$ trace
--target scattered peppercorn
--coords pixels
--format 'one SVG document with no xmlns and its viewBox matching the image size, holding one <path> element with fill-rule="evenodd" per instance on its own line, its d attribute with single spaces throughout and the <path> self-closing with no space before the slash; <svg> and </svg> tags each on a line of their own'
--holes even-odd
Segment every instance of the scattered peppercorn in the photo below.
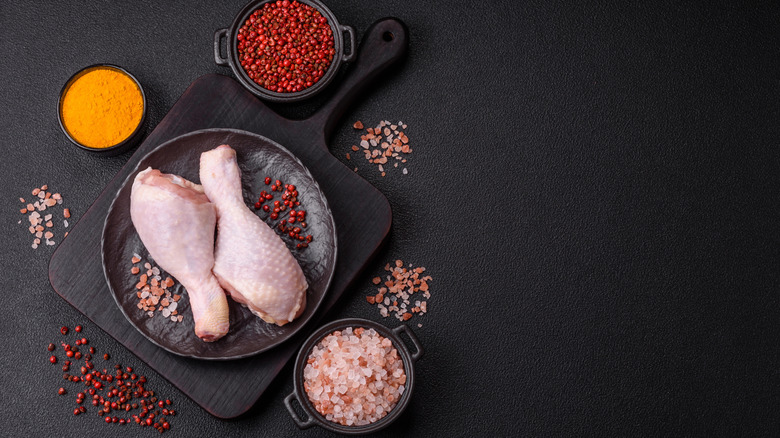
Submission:
<svg viewBox="0 0 780 438">
<path fill-rule="evenodd" d="M 298 197 L 299 193 L 295 185 L 291 184 L 284 184 L 281 180 L 277 179 L 272 183 L 271 177 L 265 177 L 265 185 L 271 185 L 271 194 L 264 190 L 260 192 L 258 201 L 255 205 L 256 209 L 260 209 L 261 204 L 263 212 L 270 212 L 269 216 L 270 220 L 275 221 L 281 218 L 280 222 L 274 227 L 279 230 L 281 238 L 288 238 L 294 241 L 306 241 L 303 243 L 296 243 L 295 248 L 302 249 L 308 247 L 308 243 L 312 242 L 313 238 L 311 235 L 300 235 L 307 226 L 305 221 L 307 213 L 305 210 L 300 209 L 301 203 Z M 273 208 L 269 205 L 262 205 L 267 201 L 271 201 L 277 192 L 282 192 L 280 200 L 273 200 Z M 289 213 L 285 212 L 289 207 Z"/>
<path fill-rule="evenodd" d="M 65 326 L 63 326 L 60 330 L 61 334 L 63 335 L 67 335 L 68 331 L 68 328 Z"/>
<path fill-rule="evenodd" d="M 91 358 L 91 354 L 86 354 L 83 365 L 74 364 L 79 368 L 81 377 L 63 373 L 63 379 L 86 387 L 77 393 L 75 401 L 78 406 L 73 411 L 74 415 L 79 415 L 87 411 L 84 402 L 89 394 L 91 405 L 100 409 L 96 412 L 106 423 L 124 425 L 129 423 L 133 420 L 143 426 L 148 425 L 146 420 L 143 421 L 139 418 L 148 418 L 152 420 L 155 427 L 161 433 L 171 428 L 166 418 L 159 415 L 174 416 L 175 412 L 162 407 L 171 404 L 170 400 L 163 401 L 156 396 L 154 391 L 148 390 L 145 386 L 147 379 L 143 376 L 132 375 L 133 368 L 115 364 L 114 373 L 110 373 L 105 368 L 101 371 L 93 370 L 93 366 L 87 357 Z M 61 342 L 67 356 L 79 361 L 82 356 L 77 347 Z M 65 360 L 62 371 L 67 371 L 71 364 L 70 360 Z M 83 345 L 87 343 L 85 338 L 75 340 L 75 345 Z M 57 390 L 59 395 L 67 394 L 67 390 L 63 386 Z M 109 415 L 113 413 L 127 413 L 129 418 L 121 418 L 117 415 Z M 143 408 L 140 414 L 131 415 L 131 410 Z M 51 363 L 57 363 L 57 357 L 53 355 L 49 358 Z M 49 344 L 49 352 L 54 350 L 54 344 Z M 140 399 L 140 404 L 136 402 L 130 403 L 131 399 Z M 103 358 L 107 360 L 111 357 L 106 353 Z M 95 352 L 94 347 L 90 347 L 90 351 Z"/>
</svg>

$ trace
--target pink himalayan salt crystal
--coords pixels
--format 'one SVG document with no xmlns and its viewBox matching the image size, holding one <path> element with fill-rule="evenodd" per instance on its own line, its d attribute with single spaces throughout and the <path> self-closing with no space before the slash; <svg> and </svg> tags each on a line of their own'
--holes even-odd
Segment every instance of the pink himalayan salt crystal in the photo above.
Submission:
<svg viewBox="0 0 780 438">
<path fill-rule="evenodd" d="M 358 426 L 370 424 L 382 418 L 394 408 L 404 392 L 406 380 L 403 362 L 390 340 L 381 336 L 374 329 L 354 328 L 350 327 L 325 336 L 311 351 L 304 369 L 304 388 L 309 399 L 317 411 L 330 421 L 347 426 Z"/>
</svg>

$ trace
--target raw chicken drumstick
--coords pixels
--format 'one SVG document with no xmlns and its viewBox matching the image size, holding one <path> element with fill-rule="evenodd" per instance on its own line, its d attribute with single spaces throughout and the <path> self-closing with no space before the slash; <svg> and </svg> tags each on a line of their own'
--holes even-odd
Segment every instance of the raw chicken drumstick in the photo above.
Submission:
<svg viewBox="0 0 780 438">
<path fill-rule="evenodd" d="M 227 145 L 222 145 L 201 155 L 200 168 L 200 177 L 206 196 L 216 204 L 218 229 L 213 272 L 222 286 L 236 301 L 246 305 L 252 312 L 267 322 L 283 325 L 298 317 L 305 308 L 307 281 L 299 264 L 278 235 L 246 206 L 243 198 L 240 172 L 234 150 Z"/>
<path fill-rule="evenodd" d="M 196 335 L 204 341 L 212 342 L 225 335 L 229 328 L 229 309 L 225 293 L 212 272 L 214 261 L 214 236 L 216 217 L 216 209 L 203 192 L 202 187 L 176 175 L 162 174 L 159 170 L 148 168 L 136 176 L 132 187 L 130 213 L 132 221 L 142 241 L 152 257 L 159 266 L 172 275 L 186 288 L 192 310 Z"/>
</svg>

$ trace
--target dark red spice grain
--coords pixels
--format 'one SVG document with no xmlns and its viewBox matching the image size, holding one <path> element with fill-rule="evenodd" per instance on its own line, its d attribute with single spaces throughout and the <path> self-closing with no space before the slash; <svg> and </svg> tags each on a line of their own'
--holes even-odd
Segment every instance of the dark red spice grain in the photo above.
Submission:
<svg viewBox="0 0 780 438">
<path fill-rule="evenodd" d="M 324 16 L 316 8 L 294 1 L 280 0 L 267 3 L 257 10 L 253 12 L 238 31 L 237 46 L 240 64 L 250 79 L 262 87 L 274 92 L 283 93 L 291 93 L 301 91 L 315 84 L 322 78 L 332 62 L 335 52 L 335 47 L 332 30 Z"/>
<path fill-rule="evenodd" d="M 50 352 L 55 350 L 55 344 L 51 343 L 50 343 L 47 348 Z"/>
<path fill-rule="evenodd" d="M 75 402 L 78 406 L 74 410 L 74 415 L 86 414 L 87 408 L 83 405 L 88 396 L 90 404 L 98 409 L 97 414 L 107 423 L 124 425 L 131 422 L 131 418 L 141 425 L 146 426 L 148 422 L 140 420 L 138 415 L 132 415 L 131 410 L 142 407 L 141 418 L 147 416 L 154 421 L 153 426 L 161 433 L 170 429 L 170 425 L 165 417 L 156 418 L 162 413 L 157 407 L 161 408 L 167 404 L 171 404 L 170 400 L 163 401 L 156 396 L 154 392 L 145 388 L 146 378 L 132 373 L 133 369 L 119 364 L 114 365 L 114 373 L 110 373 L 105 369 L 101 371 L 92 370 L 91 354 L 85 354 L 83 364 L 74 363 L 79 369 L 81 376 L 67 374 L 63 374 L 63 379 L 80 385 L 81 391 L 76 394 Z M 74 360 L 81 360 L 82 354 L 78 348 L 67 343 L 61 342 L 66 355 L 72 356 Z M 110 412 L 126 411 L 131 417 L 126 419 L 110 414 Z M 73 342 L 77 345 L 85 345 L 87 341 L 84 337 Z M 71 360 L 64 360 L 63 371 L 67 371 L 71 364 Z M 163 415 L 173 416 L 175 412 L 164 409 Z M 67 393 L 66 388 L 58 388 L 58 394 L 63 395 Z M 56 364 L 57 356 L 50 356 L 50 361 Z M 130 403 L 130 400 L 140 400 L 140 406 L 138 402 Z M 54 344 L 50 344 L 50 350 L 54 350 Z M 94 348 L 90 346 L 90 350 L 94 352 Z M 104 358 L 109 359 L 107 353 Z"/>
<path fill-rule="evenodd" d="M 269 219 L 275 221 L 281 218 L 280 222 L 274 226 L 279 230 L 281 238 L 288 238 L 294 241 L 299 241 L 304 243 L 296 243 L 295 248 L 300 249 L 308 248 L 308 243 L 312 242 L 313 238 L 311 235 L 302 235 L 303 231 L 308 225 L 305 221 L 307 213 L 304 209 L 300 208 L 301 204 L 298 198 L 299 194 L 297 187 L 293 184 L 285 184 L 277 178 L 274 182 L 270 177 L 265 177 L 264 181 L 267 185 L 274 183 L 271 187 L 272 192 L 282 192 L 281 196 L 281 200 L 273 200 L 273 207 L 267 205 L 263 206 L 263 212 L 270 212 Z M 261 199 L 271 200 L 273 196 L 263 191 L 259 194 Z M 289 213 L 285 219 L 285 213 L 289 207 Z"/>
<path fill-rule="evenodd" d="M 81 332 L 82 330 L 82 326 L 78 325 L 76 326 L 74 327 L 76 328 L 74 328 L 76 332 Z"/>
<path fill-rule="evenodd" d="M 61 334 L 63 335 L 67 335 L 68 331 L 68 327 L 64 326 L 60 329 Z"/>
</svg>

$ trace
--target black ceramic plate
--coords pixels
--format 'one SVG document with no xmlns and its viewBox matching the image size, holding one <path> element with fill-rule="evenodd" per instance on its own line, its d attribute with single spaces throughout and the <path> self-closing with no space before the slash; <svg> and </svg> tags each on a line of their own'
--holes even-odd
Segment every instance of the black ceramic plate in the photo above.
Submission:
<svg viewBox="0 0 780 438">
<path fill-rule="evenodd" d="M 308 322 L 323 300 L 335 269 L 336 253 L 335 223 L 325 198 L 315 180 L 299 160 L 283 147 L 262 136 L 243 131 L 228 129 L 207 129 L 186 134 L 166 142 L 142 159 L 134 172 L 130 174 L 111 205 L 104 226 L 102 242 L 103 267 L 109 288 L 124 315 L 151 342 L 172 353 L 193 358 L 222 360 L 246 357 L 269 349 L 290 338 Z M 288 238 L 283 239 L 301 266 L 309 284 L 306 309 L 299 318 L 281 327 L 264 322 L 244 307 L 229 299 L 230 311 L 230 329 L 227 335 L 215 342 L 207 343 L 197 338 L 185 289 L 177 282 L 174 292 L 182 295 L 177 310 L 184 318 L 182 322 L 175 323 L 158 312 L 151 318 L 137 306 L 139 300 L 136 294 L 137 275 L 130 274 L 132 254 L 137 253 L 146 261 L 151 260 L 132 223 L 129 212 L 132 183 L 137 173 L 150 166 L 163 172 L 177 174 L 196 183 L 200 181 L 198 173 L 200 154 L 225 143 L 235 149 L 242 174 L 243 196 L 248 205 L 253 205 L 262 190 L 270 190 L 263 180 L 268 176 L 296 186 L 301 204 L 307 212 L 307 234 L 313 235 L 313 242 L 305 249 L 295 249 L 295 242 Z M 271 226 L 275 225 L 261 209 L 256 213 Z"/>
</svg>

